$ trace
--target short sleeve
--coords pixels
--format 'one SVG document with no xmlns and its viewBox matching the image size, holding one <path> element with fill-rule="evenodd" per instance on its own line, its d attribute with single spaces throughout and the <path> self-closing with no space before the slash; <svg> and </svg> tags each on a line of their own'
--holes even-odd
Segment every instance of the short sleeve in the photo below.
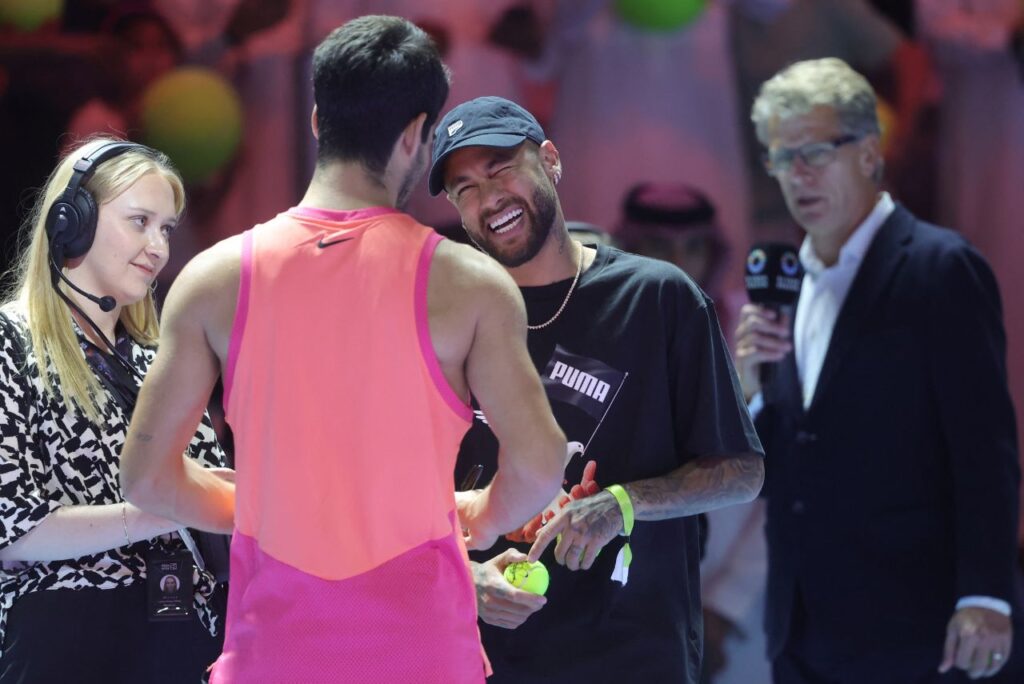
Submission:
<svg viewBox="0 0 1024 684">
<path fill-rule="evenodd" d="M 2 405 L 0 412 L 0 548 L 5 548 L 21 538 L 61 505 L 58 501 L 48 498 L 36 479 L 43 470 L 45 463 L 39 453 L 34 420 L 35 405 L 33 389 L 21 366 L 21 335 L 6 316 L 0 316 L 0 401 Z"/>
<path fill-rule="evenodd" d="M 704 296 L 693 310 L 692 298 L 682 297 L 677 306 L 676 328 L 671 336 L 669 368 L 674 377 L 675 423 L 679 431 L 677 440 L 684 454 L 693 456 L 753 453 L 764 453 L 750 417 L 733 363 L 712 303 Z"/>
</svg>

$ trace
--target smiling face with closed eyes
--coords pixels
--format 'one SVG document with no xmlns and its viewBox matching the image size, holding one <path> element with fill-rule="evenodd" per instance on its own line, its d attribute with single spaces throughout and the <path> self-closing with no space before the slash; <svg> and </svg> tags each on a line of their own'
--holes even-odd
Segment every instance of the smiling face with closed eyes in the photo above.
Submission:
<svg viewBox="0 0 1024 684">
<path fill-rule="evenodd" d="M 478 246 L 504 266 L 514 268 L 531 261 L 543 248 L 550 238 L 557 211 L 556 195 L 552 180 L 557 162 L 557 151 L 549 140 L 541 146 L 527 141 L 513 148 L 470 146 L 455 150 L 445 162 L 444 180 L 448 197 L 458 210 L 468 235 Z"/>
</svg>

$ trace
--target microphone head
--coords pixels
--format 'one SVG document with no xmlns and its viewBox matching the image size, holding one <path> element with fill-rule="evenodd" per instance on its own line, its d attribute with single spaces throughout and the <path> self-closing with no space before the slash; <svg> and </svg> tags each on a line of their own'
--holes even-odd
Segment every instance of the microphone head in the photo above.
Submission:
<svg viewBox="0 0 1024 684">
<path fill-rule="evenodd" d="M 803 276 L 803 269 L 798 256 L 798 250 L 790 244 L 776 242 L 757 243 L 751 248 L 746 261 L 746 288 L 751 302 L 764 305 L 783 306 L 794 304 L 798 298 Z"/>
<path fill-rule="evenodd" d="M 95 300 L 98 305 L 103 312 L 109 312 L 113 310 L 116 306 L 116 301 L 113 297 L 108 295 L 99 298 Z"/>
</svg>

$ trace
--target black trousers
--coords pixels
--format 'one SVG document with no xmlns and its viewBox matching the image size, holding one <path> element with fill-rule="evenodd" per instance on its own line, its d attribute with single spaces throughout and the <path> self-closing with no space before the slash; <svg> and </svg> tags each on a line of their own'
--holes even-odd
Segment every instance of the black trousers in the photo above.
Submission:
<svg viewBox="0 0 1024 684">
<path fill-rule="evenodd" d="M 9 614 L 3 656 L 0 660 L 0 684 L 64 684 L 72 682 L 87 684 L 197 684 L 206 669 L 220 654 L 223 638 L 223 628 L 218 637 L 212 637 L 195 616 L 190 621 L 153 623 L 146 619 L 146 582 L 139 582 L 129 587 L 107 590 L 92 589 L 39 591 L 22 597 L 16 601 Z"/>
</svg>

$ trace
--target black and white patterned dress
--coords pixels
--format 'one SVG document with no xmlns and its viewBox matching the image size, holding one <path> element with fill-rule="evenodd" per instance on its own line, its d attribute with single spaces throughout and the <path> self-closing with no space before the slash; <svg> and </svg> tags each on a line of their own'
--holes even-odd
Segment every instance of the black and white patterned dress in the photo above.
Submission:
<svg viewBox="0 0 1024 684">
<path fill-rule="evenodd" d="M 117 504 L 124 500 L 119 488 L 119 455 L 124 442 L 130 417 L 113 395 L 108 398 L 98 426 L 77 410 L 68 409 L 64 403 L 44 393 L 24 314 L 12 303 L 0 309 L 0 541 L 0 548 L 11 545 L 61 506 Z M 152 545 L 176 553 L 186 549 L 176 532 L 150 540 L 67 561 L 0 563 L 0 645 L 4 645 L 8 614 L 15 601 L 29 593 L 56 589 L 113 588 L 126 587 L 146 578 L 144 554 Z M 188 455 L 207 467 L 224 465 L 224 457 L 208 415 L 204 417 L 188 448 Z M 213 635 L 219 630 L 221 619 L 208 603 L 216 584 L 210 575 L 194 570 L 195 606 L 201 621 Z M 156 353 L 123 334 L 116 343 L 140 374 L 145 375 Z M 86 356 L 97 352 L 75 326 Z"/>
</svg>

